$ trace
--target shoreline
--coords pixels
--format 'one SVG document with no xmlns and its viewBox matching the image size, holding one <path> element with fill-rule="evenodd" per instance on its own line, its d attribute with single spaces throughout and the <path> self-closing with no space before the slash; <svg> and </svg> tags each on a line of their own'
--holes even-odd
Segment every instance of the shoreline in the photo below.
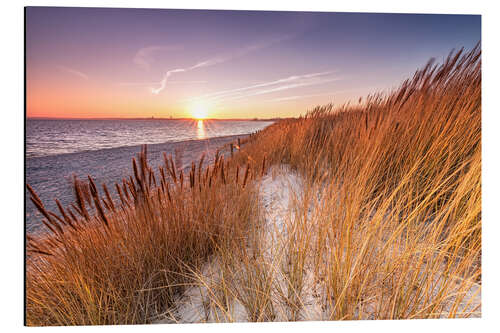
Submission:
<svg viewBox="0 0 500 333">
<path fill-rule="evenodd" d="M 127 145 L 116 147 L 105 148 L 97 149 L 92 149 L 73 152 L 62 153 L 52 154 L 40 156 L 26 156 L 26 160 L 52 157 L 64 155 L 68 155 L 85 153 L 101 151 L 107 151 L 124 148 L 136 148 L 140 149 L 144 144 L 140 144 L 136 145 Z M 210 137 L 197 139 L 193 139 L 174 141 L 168 141 L 160 143 L 145 143 L 148 147 L 156 145 L 176 144 L 177 143 L 202 142 L 210 140 L 219 139 L 226 139 L 233 138 L 237 139 L 238 137 L 243 138 L 251 135 L 252 133 L 244 134 L 229 135 Z"/>
</svg>

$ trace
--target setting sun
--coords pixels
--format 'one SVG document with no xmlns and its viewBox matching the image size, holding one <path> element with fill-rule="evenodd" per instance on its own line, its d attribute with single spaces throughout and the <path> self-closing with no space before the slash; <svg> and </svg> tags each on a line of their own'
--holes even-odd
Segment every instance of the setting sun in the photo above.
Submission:
<svg viewBox="0 0 500 333">
<path fill-rule="evenodd" d="M 191 112 L 192 117 L 199 120 L 207 118 L 208 114 L 208 106 L 204 103 L 200 102 L 196 102 L 198 103 L 193 104 L 190 109 L 190 114 Z"/>
</svg>

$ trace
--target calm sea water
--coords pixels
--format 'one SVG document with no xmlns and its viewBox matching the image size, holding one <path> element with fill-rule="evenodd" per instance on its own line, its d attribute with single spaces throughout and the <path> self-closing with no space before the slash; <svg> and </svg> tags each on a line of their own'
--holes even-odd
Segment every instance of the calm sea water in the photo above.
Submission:
<svg viewBox="0 0 500 333">
<path fill-rule="evenodd" d="M 90 174 L 98 185 L 106 183 L 109 187 L 131 174 L 131 160 L 140 150 L 141 144 L 148 144 L 148 154 L 149 162 L 156 170 L 162 161 L 162 153 L 172 154 L 181 151 L 183 167 L 189 168 L 191 161 L 199 159 L 203 153 L 207 154 L 206 164 L 211 162 L 216 149 L 224 147 L 227 154 L 227 144 L 254 132 L 262 129 L 273 123 L 262 121 L 213 121 L 169 120 L 32 120 L 28 119 L 26 127 L 26 182 L 33 187 L 49 210 L 58 211 L 53 198 L 59 199 L 65 206 L 74 201 L 71 184 L 74 175 L 84 180 Z M 26 205 L 26 226 L 29 233 L 41 230 L 41 216 L 28 198 Z"/>
<path fill-rule="evenodd" d="M 196 139 L 202 139 L 234 135 L 249 134 L 267 126 L 272 122 L 258 121 L 225 121 L 207 120 L 203 121 L 183 120 L 57 120 L 32 120 L 28 119 L 26 131 L 26 154 L 28 158 L 111 148 L 170 142 L 178 142 Z"/>
</svg>

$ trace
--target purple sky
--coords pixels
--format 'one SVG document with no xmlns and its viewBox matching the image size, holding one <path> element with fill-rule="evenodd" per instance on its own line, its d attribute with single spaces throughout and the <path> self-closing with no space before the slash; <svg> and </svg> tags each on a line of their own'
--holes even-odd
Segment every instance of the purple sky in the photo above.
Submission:
<svg viewBox="0 0 500 333">
<path fill-rule="evenodd" d="M 27 83 L 27 117 L 43 116 L 72 118 L 93 117 L 192 117 L 239 118 L 299 116 L 315 106 L 333 102 L 338 104 L 396 86 L 432 57 L 441 62 L 452 48 L 472 48 L 481 38 L 481 17 L 476 15 L 439 15 L 240 11 L 28 7 L 26 17 Z"/>
</svg>

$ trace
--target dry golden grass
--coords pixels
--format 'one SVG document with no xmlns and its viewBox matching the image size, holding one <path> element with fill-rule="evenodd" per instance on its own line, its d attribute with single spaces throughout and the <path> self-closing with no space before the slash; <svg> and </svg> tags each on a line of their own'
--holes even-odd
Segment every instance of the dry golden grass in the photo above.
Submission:
<svg viewBox="0 0 500 333">
<path fill-rule="evenodd" d="M 369 96 L 355 105 L 317 107 L 303 118 L 281 121 L 250 137 L 243 147 L 226 161 L 219 154 L 214 165 L 206 169 L 194 164 L 188 179 L 177 173 L 172 159 L 165 159 L 165 167 L 155 174 L 147 167 L 145 151 L 134 165 L 134 177 L 116 186 L 122 202 L 114 203 L 106 188 L 101 196 L 94 183 L 75 182 L 76 204 L 58 215 L 45 211 L 46 225 L 52 233 L 42 238 L 33 236 L 28 239 L 27 288 L 27 320 L 30 325 L 116 324 L 152 322 L 174 312 L 181 293 L 194 285 L 204 289 L 205 321 L 237 321 L 231 309 L 236 302 L 245 310 L 245 320 L 254 321 L 318 319 L 332 320 L 464 317 L 480 315 L 481 265 L 481 56 L 479 46 L 472 51 L 451 53 L 443 65 L 428 64 L 393 92 Z M 257 178 L 264 176 L 271 165 L 286 165 L 305 180 L 300 193 L 296 193 L 285 219 L 288 232 L 271 240 L 262 223 L 265 218 L 259 203 Z M 318 311 L 307 316 L 309 288 L 318 294 Z M 209 279 L 203 271 L 203 264 L 217 261 L 217 278 Z M 43 205 L 33 191 L 31 200 L 44 212 Z"/>
<path fill-rule="evenodd" d="M 121 202 L 114 202 L 104 184 L 102 197 L 91 177 L 88 184 L 75 179 L 75 204 L 66 210 L 61 206 L 60 216 L 46 210 L 34 191 L 30 189 L 33 203 L 38 206 L 45 218 L 44 223 L 51 232 L 42 236 L 28 236 L 27 287 L 27 325 L 83 325 L 147 323 L 155 320 L 156 316 L 172 306 L 174 297 L 180 293 L 189 279 L 189 274 L 211 256 L 215 248 L 230 239 L 241 239 L 243 234 L 255 221 L 256 216 L 252 214 L 252 207 L 256 197 L 253 186 L 243 186 L 242 179 L 237 183 L 222 156 L 218 157 L 214 164 L 203 170 L 194 164 L 189 175 L 189 180 L 176 170 L 173 160 L 165 157 L 165 164 L 156 175 L 146 163 L 146 149 L 133 162 L 134 177 L 115 185 Z M 246 177 L 252 177 L 250 172 Z"/>
<path fill-rule="evenodd" d="M 443 65 L 437 66 L 430 63 L 390 94 L 369 96 L 364 103 L 334 109 L 330 106 L 315 109 L 304 118 L 275 124 L 259 135 L 254 149 L 262 149 L 272 163 L 289 164 L 304 176 L 310 187 L 296 204 L 294 220 L 297 228 L 286 242 L 294 246 L 287 260 L 300 266 L 293 271 L 304 272 L 312 270 L 323 291 L 326 319 L 388 319 L 478 315 L 479 301 L 474 292 L 480 293 L 481 259 L 481 81 L 480 46 L 468 53 L 458 52 L 451 54 Z M 300 285 L 303 274 L 293 277 L 293 283 Z M 314 214 L 305 214 L 309 207 L 313 208 Z"/>
</svg>

